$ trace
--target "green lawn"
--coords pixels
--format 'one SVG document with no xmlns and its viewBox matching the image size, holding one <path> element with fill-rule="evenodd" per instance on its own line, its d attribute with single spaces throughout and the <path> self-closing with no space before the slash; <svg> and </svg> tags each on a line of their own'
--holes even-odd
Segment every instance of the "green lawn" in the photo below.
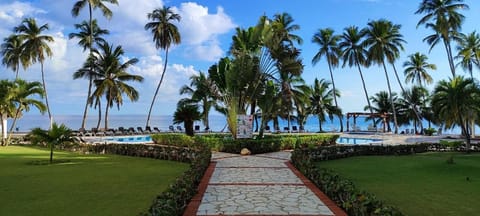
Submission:
<svg viewBox="0 0 480 216">
<path fill-rule="evenodd" d="M 377 198 L 397 207 L 406 215 L 478 215 L 480 211 L 480 154 L 446 153 L 427 153 L 408 156 L 373 156 L 355 157 L 318 163 L 318 167 L 331 168 L 343 176 L 353 181 L 357 187 L 377 195 Z M 446 160 L 450 155 L 454 156 L 455 164 L 447 164 Z"/>
<path fill-rule="evenodd" d="M 161 160 L 111 155 L 83 155 L 67 152 L 55 152 L 54 159 L 67 161 L 63 163 L 39 165 L 39 162 L 49 161 L 49 150 L 26 147 L 10 146 L 0 148 L 0 215 L 136 215 L 147 210 L 155 197 L 167 188 L 174 179 L 188 169 L 189 164 Z"/>
</svg>

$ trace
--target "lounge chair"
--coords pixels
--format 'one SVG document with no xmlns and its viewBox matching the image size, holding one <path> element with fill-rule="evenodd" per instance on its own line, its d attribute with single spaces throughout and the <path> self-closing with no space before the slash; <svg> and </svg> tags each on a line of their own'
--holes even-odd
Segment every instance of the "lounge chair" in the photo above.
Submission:
<svg viewBox="0 0 480 216">
<path fill-rule="evenodd" d="M 162 132 L 161 131 L 158 127 L 154 127 L 153 130 L 158 133 Z"/>
<path fill-rule="evenodd" d="M 146 132 L 150 134 L 152 134 L 153 133 L 150 126 L 146 126 L 145 131 Z"/>
<path fill-rule="evenodd" d="M 114 129 L 110 128 L 109 129 L 108 128 L 106 132 L 105 130 L 105 135 L 109 136 L 113 136 L 117 133 L 116 132 Z"/>
<path fill-rule="evenodd" d="M 195 125 L 194 130 L 196 131 L 194 132 L 199 132 L 200 130 L 200 126 L 199 125 Z"/>
<path fill-rule="evenodd" d="M 272 132 L 270 130 L 270 126 L 268 125 L 266 125 L 265 128 L 265 132 Z"/>
<path fill-rule="evenodd" d="M 105 135 L 105 133 L 101 131 L 98 130 L 98 128 L 94 128 L 96 127 L 92 128 L 92 130 L 91 130 L 93 135 L 96 136 L 97 135 L 101 135 L 101 136 Z"/>
<path fill-rule="evenodd" d="M 171 132 L 175 132 L 175 129 L 173 125 L 171 125 L 170 124 L 169 129 Z"/>
<path fill-rule="evenodd" d="M 129 127 L 127 131 L 128 134 L 136 134 L 137 133 L 133 127 Z"/>
<path fill-rule="evenodd" d="M 92 136 L 92 134 L 89 130 L 88 132 L 85 128 L 81 128 L 79 129 L 77 134 L 80 136 Z"/>
<path fill-rule="evenodd" d="M 181 126 L 178 126 L 176 127 L 179 132 L 182 132 L 183 130 Z"/>
<path fill-rule="evenodd" d="M 292 126 L 292 132 L 293 132 L 297 133 L 298 131 L 297 126 Z"/>
<path fill-rule="evenodd" d="M 142 128 L 143 127 L 137 127 L 137 133 L 140 134 L 144 134 L 144 132 Z"/>
<path fill-rule="evenodd" d="M 289 127 L 284 127 L 284 132 L 289 133 L 290 131 Z"/>
<path fill-rule="evenodd" d="M 123 135 L 127 134 L 127 132 L 124 127 L 119 127 L 117 131 L 117 132 L 119 135 Z"/>
<path fill-rule="evenodd" d="M 411 134 L 414 135 L 415 135 L 415 130 L 412 128 L 410 131 Z"/>
</svg>

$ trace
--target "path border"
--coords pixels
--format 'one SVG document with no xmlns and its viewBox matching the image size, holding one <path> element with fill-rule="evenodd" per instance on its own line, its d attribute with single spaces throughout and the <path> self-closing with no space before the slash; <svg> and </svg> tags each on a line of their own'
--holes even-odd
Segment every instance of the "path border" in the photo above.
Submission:
<svg viewBox="0 0 480 216">
<path fill-rule="evenodd" d="M 209 184 L 210 179 L 212 176 L 214 171 L 217 164 L 217 162 L 215 161 L 211 161 L 206 171 L 199 184 L 197 194 L 191 199 L 184 212 L 183 216 L 192 216 L 197 215 L 197 212 L 201 203 L 203 196 Z"/>
</svg>

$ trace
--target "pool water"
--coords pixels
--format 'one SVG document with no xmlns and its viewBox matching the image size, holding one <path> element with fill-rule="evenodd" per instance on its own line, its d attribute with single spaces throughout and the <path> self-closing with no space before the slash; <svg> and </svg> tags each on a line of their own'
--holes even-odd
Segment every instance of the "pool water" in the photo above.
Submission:
<svg viewBox="0 0 480 216">
<path fill-rule="evenodd" d="M 133 143 L 131 144 L 140 143 L 151 143 L 152 141 L 152 139 L 150 135 L 140 135 L 138 136 L 125 136 L 113 137 L 105 138 L 104 140 L 111 143 Z"/>
<path fill-rule="evenodd" d="M 374 139 L 364 138 L 346 137 L 339 137 L 336 141 L 337 144 L 357 145 L 368 144 L 374 144 L 382 142 L 382 139 Z"/>
</svg>

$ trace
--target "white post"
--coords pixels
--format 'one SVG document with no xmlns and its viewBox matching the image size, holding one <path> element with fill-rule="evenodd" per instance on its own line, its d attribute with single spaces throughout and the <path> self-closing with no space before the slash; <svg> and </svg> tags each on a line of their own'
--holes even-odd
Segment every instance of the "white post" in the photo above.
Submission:
<svg viewBox="0 0 480 216">
<path fill-rule="evenodd" d="M 7 137 L 7 119 L 5 119 L 7 118 L 3 119 L 2 126 L 2 136 L 5 140 Z"/>
</svg>

